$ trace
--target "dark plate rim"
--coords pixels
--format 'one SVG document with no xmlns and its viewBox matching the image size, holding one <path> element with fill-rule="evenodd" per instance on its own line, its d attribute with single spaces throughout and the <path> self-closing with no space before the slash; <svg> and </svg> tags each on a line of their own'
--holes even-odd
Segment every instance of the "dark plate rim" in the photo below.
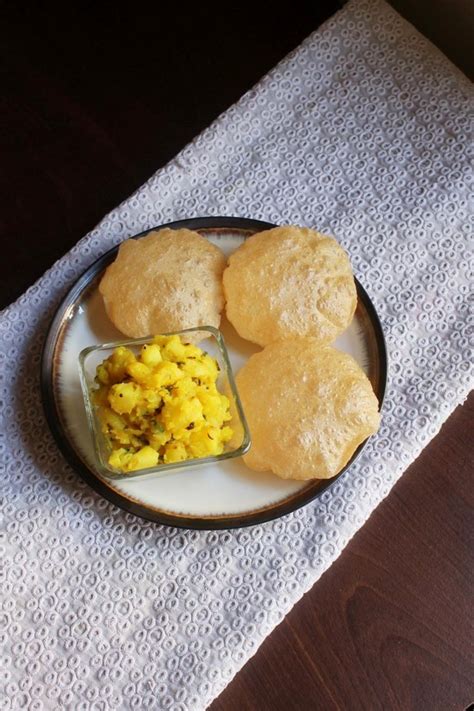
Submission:
<svg viewBox="0 0 474 711">
<path fill-rule="evenodd" d="M 62 428 L 60 412 L 54 394 L 54 356 L 61 326 L 76 298 L 100 271 L 107 265 L 118 250 L 118 244 L 94 261 L 76 280 L 58 305 L 48 328 L 42 351 L 40 369 L 40 381 L 41 397 L 46 420 L 58 447 L 68 463 L 78 473 L 80 477 L 100 495 L 119 508 L 141 518 L 160 524 L 184 529 L 215 530 L 242 528 L 267 522 L 284 516 L 308 504 L 330 488 L 349 469 L 359 456 L 370 438 L 361 444 L 345 467 L 333 479 L 319 480 L 317 485 L 310 483 L 293 496 L 281 502 L 241 514 L 204 517 L 183 516 L 149 508 L 141 502 L 135 501 L 121 494 L 96 475 L 79 457 Z M 182 219 L 151 227 L 131 237 L 139 238 L 154 230 L 165 228 L 177 229 L 186 228 L 195 230 L 204 229 L 238 229 L 257 232 L 276 227 L 273 223 L 243 217 L 227 216 L 211 216 Z M 387 348 L 380 319 L 368 294 L 356 278 L 358 298 L 362 302 L 373 327 L 379 358 L 379 378 L 377 395 L 381 412 L 386 388 L 388 369 Z"/>
</svg>

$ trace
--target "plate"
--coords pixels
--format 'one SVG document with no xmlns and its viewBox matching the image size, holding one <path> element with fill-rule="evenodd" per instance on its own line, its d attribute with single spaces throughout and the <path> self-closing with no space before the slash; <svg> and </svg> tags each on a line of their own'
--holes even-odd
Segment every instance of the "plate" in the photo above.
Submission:
<svg viewBox="0 0 474 711">
<path fill-rule="evenodd" d="M 209 530 L 248 526 L 280 517 L 308 503 L 333 485 L 355 460 L 367 443 L 362 443 L 344 469 L 333 479 L 307 482 L 283 480 L 269 472 L 255 472 L 248 469 L 241 458 L 185 470 L 154 479 L 142 479 L 111 481 L 101 477 L 94 467 L 93 443 L 87 421 L 79 377 L 78 357 L 81 350 L 87 346 L 121 340 L 123 336 L 108 319 L 97 287 L 105 269 L 115 258 L 119 247 L 115 247 L 92 264 L 80 277 L 62 301 L 51 323 L 43 350 L 41 370 L 42 399 L 48 423 L 62 453 L 79 475 L 101 495 L 117 506 L 142 518 L 171 526 Z M 387 357 L 382 328 L 374 306 L 357 279 L 358 305 L 352 323 L 333 345 L 352 355 L 368 375 L 381 406 L 385 391 L 387 368 Z M 134 236 L 138 238 L 163 227 L 192 229 L 199 232 L 229 255 L 250 235 L 276 226 L 262 221 L 231 217 L 200 217 L 161 225 Z M 235 373 L 259 347 L 240 338 L 224 316 L 221 328 Z"/>
</svg>

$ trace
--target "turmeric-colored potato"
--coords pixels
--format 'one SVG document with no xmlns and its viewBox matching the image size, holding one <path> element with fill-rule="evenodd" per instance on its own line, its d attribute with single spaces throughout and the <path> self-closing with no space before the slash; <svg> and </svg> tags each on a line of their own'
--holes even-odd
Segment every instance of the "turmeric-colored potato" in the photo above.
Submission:
<svg viewBox="0 0 474 711">
<path fill-rule="evenodd" d="M 152 343 L 144 345 L 137 356 L 125 347 L 116 348 L 111 356 L 97 367 L 96 376 L 97 387 L 92 394 L 104 435 L 110 448 L 109 465 L 116 470 L 127 472 L 149 468 L 161 463 L 169 463 L 221 454 L 227 442 L 231 440 L 233 432 L 227 423 L 231 420 L 229 399 L 219 392 L 216 385 L 219 372 L 217 361 L 195 345 L 183 343 L 178 336 L 156 336 Z"/>
</svg>

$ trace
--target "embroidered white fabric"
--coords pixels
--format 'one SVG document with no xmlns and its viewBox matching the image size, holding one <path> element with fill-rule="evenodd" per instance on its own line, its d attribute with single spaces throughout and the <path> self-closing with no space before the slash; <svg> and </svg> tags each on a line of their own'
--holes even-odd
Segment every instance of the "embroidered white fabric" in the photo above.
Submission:
<svg viewBox="0 0 474 711">
<path fill-rule="evenodd" d="M 205 709 L 295 603 L 323 573 L 464 396 L 471 382 L 469 342 L 469 236 L 473 229 L 472 176 L 469 169 L 471 84 L 451 63 L 381 0 L 354 0 L 313 34 L 171 162 L 108 216 L 0 317 L 2 406 L 1 479 L 3 492 L 0 695 L 3 709 L 168 709 L 177 711 Z M 188 532 L 150 524 L 117 509 L 88 488 L 61 458 L 43 417 L 38 387 L 39 354 L 50 317 L 65 291 L 95 258 L 129 235 L 170 220 L 201 215 L 238 215 L 282 223 L 301 223 L 334 235 L 349 251 L 357 276 L 369 291 L 383 322 L 392 364 L 382 427 L 356 464 L 322 498 L 286 518 L 250 529 L 218 532 Z"/>
</svg>

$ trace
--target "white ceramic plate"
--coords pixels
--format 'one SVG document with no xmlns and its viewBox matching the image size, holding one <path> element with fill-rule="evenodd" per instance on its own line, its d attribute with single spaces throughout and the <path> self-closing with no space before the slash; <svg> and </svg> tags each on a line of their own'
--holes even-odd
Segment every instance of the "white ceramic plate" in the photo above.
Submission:
<svg viewBox="0 0 474 711">
<path fill-rule="evenodd" d="M 60 305 L 51 325 L 43 352 L 42 371 L 42 388 L 45 411 L 52 431 L 64 455 L 81 476 L 97 491 L 115 504 L 139 516 L 162 523 L 189 528 L 227 528 L 258 523 L 283 515 L 307 503 L 333 484 L 336 479 L 309 482 L 285 481 L 270 473 L 258 473 L 248 469 L 241 458 L 192 468 L 155 478 L 113 481 L 101 477 L 94 467 L 93 445 L 87 421 L 79 379 L 78 358 L 80 351 L 87 346 L 123 339 L 123 334 L 117 331 L 107 317 L 97 286 L 105 268 L 116 257 L 116 248 L 95 262 L 79 279 Z M 352 324 L 336 341 L 335 346 L 353 355 L 370 378 L 380 403 L 383 399 L 386 376 L 386 351 L 381 326 L 373 305 L 358 282 L 358 307 Z M 248 235 L 274 226 L 267 223 L 239 218 L 211 217 L 186 220 L 157 227 L 186 228 L 197 230 L 229 255 Z M 221 325 L 234 373 L 259 347 L 241 339 L 224 317 Z M 363 442 L 343 472 L 352 463 L 363 447 Z"/>
</svg>

